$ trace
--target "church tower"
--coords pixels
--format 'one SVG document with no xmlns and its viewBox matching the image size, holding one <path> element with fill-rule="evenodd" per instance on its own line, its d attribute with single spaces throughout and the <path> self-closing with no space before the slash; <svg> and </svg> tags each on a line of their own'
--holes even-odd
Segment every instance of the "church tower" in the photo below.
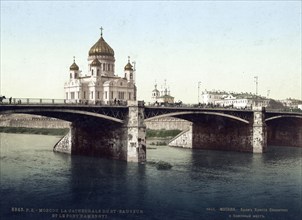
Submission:
<svg viewBox="0 0 302 220">
<path fill-rule="evenodd" d="M 124 68 L 125 78 L 126 78 L 128 82 L 135 83 L 134 80 L 134 72 L 133 67 L 130 63 L 130 58 L 128 55 L 128 62 Z"/>
<path fill-rule="evenodd" d="M 77 64 L 75 62 L 75 56 L 73 62 L 73 63 L 70 67 L 70 79 L 78 79 L 79 77 L 79 68 Z"/>
<path fill-rule="evenodd" d="M 100 61 L 96 58 L 95 58 L 90 65 L 90 72 L 92 77 L 97 77 L 97 78 L 101 76 L 101 65 Z"/>
<path fill-rule="evenodd" d="M 157 84 L 155 83 L 154 87 L 155 87 L 153 91 L 152 92 L 152 101 L 155 102 L 156 102 L 159 97 L 160 97 L 160 93 L 158 89 L 157 88 Z"/>
</svg>

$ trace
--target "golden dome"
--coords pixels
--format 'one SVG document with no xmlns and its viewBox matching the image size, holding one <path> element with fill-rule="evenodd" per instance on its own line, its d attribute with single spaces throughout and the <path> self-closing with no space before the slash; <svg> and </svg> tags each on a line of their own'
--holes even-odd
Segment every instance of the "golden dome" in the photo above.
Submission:
<svg viewBox="0 0 302 220">
<path fill-rule="evenodd" d="M 70 70 L 77 71 L 79 70 L 79 67 L 78 66 L 75 62 L 70 66 Z"/>
<path fill-rule="evenodd" d="M 133 70 L 133 67 L 130 63 L 129 61 L 126 66 L 125 65 L 124 70 Z"/>
<path fill-rule="evenodd" d="M 97 58 L 95 58 L 90 65 L 91 66 L 101 66 L 101 64 Z"/>
<path fill-rule="evenodd" d="M 108 56 L 114 56 L 114 51 L 105 41 L 101 35 L 101 38 L 93 45 L 89 51 L 89 56 L 105 55 Z"/>
</svg>

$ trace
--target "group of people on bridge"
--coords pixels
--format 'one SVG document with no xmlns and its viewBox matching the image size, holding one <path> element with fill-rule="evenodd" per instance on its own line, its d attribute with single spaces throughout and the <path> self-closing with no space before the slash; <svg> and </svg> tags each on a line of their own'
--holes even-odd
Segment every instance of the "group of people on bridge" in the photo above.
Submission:
<svg viewBox="0 0 302 220">
<path fill-rule="evenodd" d="M 7 98 L 4 96 L 0 96 L 0 104 L 3 104 L 3 100 Z M 13 104 L 12 103 L 13 98 L 11 96 L 9 99 L 9 104 Z M 17 104 L 21 104 L 21 100 L 19 99 L 17 102 Z"/>
</svg>

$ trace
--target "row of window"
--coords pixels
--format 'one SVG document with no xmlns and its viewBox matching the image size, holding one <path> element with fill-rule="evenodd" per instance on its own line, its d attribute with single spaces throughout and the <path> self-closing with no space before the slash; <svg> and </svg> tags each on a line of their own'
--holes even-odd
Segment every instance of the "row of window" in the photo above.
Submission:
<svg viewBox="0 0 302 220">
<path fill-rule="evenodd" d="M 83 99 L 89 98 L 90 99 L 94 99 L 94 93 L 92 90 L 90 93 L 90 97 L 86 97 L 86 91 L 84 91 L 83 94 Z M 118 92 L 118 99 L 125 100 L 126 96 L 125 97 L 126 92 Z M 76 99 L 75 95 L 76 93 L 74 92 L 70 92 L 70 99 Z M 102 94 L 98 91 L 96 93 L 96 99 L 101 99 L 100 95 Z M 110 96 L 109 98 L 110 100 L 114 99 L 114 95 L 113 91 L 110 92 Z M 132 98 L 132 94 L 130 91 L 128 94 L 128 99 L 131 100 Z M 108 98 L 108 93 L 106 90 L 104 94 L 106 101 Z M 79 100 L 80 98 L 80 92 L 77 92 L 77 97 Z M 67 91 L 66 94 L 66 99 L 69 99 L 69 95 Z"/>
<path fill-rule="evenodd" d="M 248 100 L 244 99 L 245 100 L 236 100 L 222 101 L 216 101 L 216 103 L 232 104 L 235 103 L 248 103 Z"/>
<path fill-rule="evenodd" d="M 78 78 L 78 74 L 76 72 L 74 75 L 74 78 Z M 72 78 L 72 73 L 70 73 L 70 78 Z"/>
<path fill-rule="evenodd" d="M 102 65 L 101 63 L 100 69 L 103 69 L 103 71 L 114 71 L 114 64 L 109 64 L 103 63 Z M 92 70 L 91 66 L 90 65 L 90 70 Z"/>
</svg>

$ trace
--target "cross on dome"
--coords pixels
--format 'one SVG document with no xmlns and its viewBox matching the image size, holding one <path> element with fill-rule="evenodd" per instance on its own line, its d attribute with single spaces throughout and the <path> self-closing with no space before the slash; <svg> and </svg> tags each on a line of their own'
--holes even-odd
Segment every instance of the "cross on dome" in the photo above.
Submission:
<svg viewBox="0 0 302 220">
<path fill-rule="evenodd" d="M 103 35 L 103 30 L 104 30 L 102 26 L 101 25 L 100 31 L 101 29 L 101 38 Z"/>
</svg>

